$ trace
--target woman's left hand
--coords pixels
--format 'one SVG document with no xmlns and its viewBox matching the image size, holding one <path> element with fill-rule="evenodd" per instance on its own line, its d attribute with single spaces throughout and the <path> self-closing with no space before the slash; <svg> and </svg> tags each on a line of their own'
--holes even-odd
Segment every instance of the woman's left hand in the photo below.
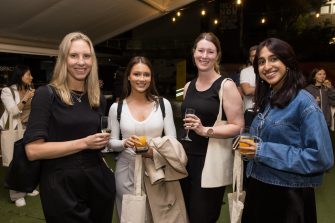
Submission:
<svg viewBox="0 0 335 223">
<path fill-rule="evenodd" d="M 204 130 L 205 127 L 203 126 L 201 121 L 196 115 L 192 114 L 188 114 L 183 120 L 184 122 L 184 127 L 194 131 L 197 134 L 201 136 L 203 136 Z"/>
<path fill-rule="evenodd" d="M 149 145 L 149 147 L 148 151 L 142 154 L 143 157 L 147 158 L 151 158 L 152 160 L 153 156 L 153 150 Z"/>
</svg>

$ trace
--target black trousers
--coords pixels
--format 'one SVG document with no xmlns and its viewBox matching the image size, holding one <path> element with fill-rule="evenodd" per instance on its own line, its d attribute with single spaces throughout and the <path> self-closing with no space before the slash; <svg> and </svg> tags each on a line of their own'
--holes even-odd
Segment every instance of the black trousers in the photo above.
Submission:
<svg viewBox="0 0 335 223">
<path fill-rule="evenodd" d="M 202 170 L 204 165 L 205 157 L 203 156 L 195 156 L 189 155 L 188 158 L 187 171 L 188 169 L 188 177 L 181 180 L 181 185 L 184 197 L 186 207 L 190 222 L 191 223 L 216 223 L 219 217 L 223 201 L 224 191 L 225 193 L 225 187 L 211 188 L 201 188 L 201 178 Z"/>
<path fill-rule="evenodd" d="M 313 223 L 317 222 L 314 188 L 290 188 L 266 184 L 255 179 L 251 178 L 248 180 L 242 223 Z"/>
<path fill-rule="evenodd" d="M 115 182 L 114 173 L 100 160 L 84 162 L 84 165 L 73 166 L 72 164 L 61 166 L 63 167 L 52 171 L 44 170 L 40 184 L 41 200 L 44 214 L 47 222 L 50 223 L 111 223 L 112 219 L 115 195 Z"/>
</svg>

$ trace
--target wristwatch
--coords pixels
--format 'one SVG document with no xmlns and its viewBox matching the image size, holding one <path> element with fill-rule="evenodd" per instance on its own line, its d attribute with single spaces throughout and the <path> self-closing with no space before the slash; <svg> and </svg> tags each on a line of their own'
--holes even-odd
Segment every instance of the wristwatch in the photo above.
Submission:
<svg viewBox="0 0 335 223">
<path fill-rule="evenodd" d="M 27 102 L 23 100 L 20 102 L 25 105 Z"/>
<path fill-rule="evenodd" d="M 206 133 L 207 137 L 212 137 L 214 134 L 214 129 L 210 127 L 208 128 Z"/>
</svg>

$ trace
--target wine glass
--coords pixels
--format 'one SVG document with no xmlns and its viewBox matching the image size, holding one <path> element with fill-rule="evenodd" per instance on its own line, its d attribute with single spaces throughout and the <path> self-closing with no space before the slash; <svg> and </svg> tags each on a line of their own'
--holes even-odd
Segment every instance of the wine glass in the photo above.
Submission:
<svg viewBox="0 0 335 223">
<path fill-rule="evenodd" d="M 103 133 L 111 133 L 111 127 L 110 129 L 111 124 L 110 121 L 110 117 L 108 116 L 101 116 L 100 125 L 102 134 Z"/>
<path fill-rule="evenodd" d="M 185 112 L 185 116 L 186 118 L 188 114 L 195 114 L 195 109 L 191 108 L 186 108 Z M 182 137 L 182 140 L 187 141 L 192 141 L 189 137 L 189 126 L 187 126 L 186 129 L 186 135 L 183 139 Z"/>
</svg>

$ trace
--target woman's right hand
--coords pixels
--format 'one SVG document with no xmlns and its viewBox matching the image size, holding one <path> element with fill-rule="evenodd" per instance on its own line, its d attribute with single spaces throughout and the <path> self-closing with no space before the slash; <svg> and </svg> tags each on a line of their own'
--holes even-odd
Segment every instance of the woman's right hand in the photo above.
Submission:
<svg viewBox="0 0 335 223">
<path fill-rule="evenodd" d="M 27 90 L 26 93 L 23 98 L 24 101 L 27 101 L 33 98 L 35 91 L 35 89 L 29 89 L 31 90 Z"/>
<path fill-rule="evenodd" d="M 245 156 L 250 159 L 255 157 L 257 147 L 257 143 L 256 143 L 252 140 L 248 139 L 245 139 L 241 137 L 239 139 L 239 145 L 238 147 L 240 154 Z"/>
<path fill-rule="evenodd" d="M 124 148 L 134 148 L 136 143 L 140 142 L 139 141 L 139 140 L 138 136 L 134 135 L 131 136 L 123 141 L 123 144 Z"/>
</svg>

